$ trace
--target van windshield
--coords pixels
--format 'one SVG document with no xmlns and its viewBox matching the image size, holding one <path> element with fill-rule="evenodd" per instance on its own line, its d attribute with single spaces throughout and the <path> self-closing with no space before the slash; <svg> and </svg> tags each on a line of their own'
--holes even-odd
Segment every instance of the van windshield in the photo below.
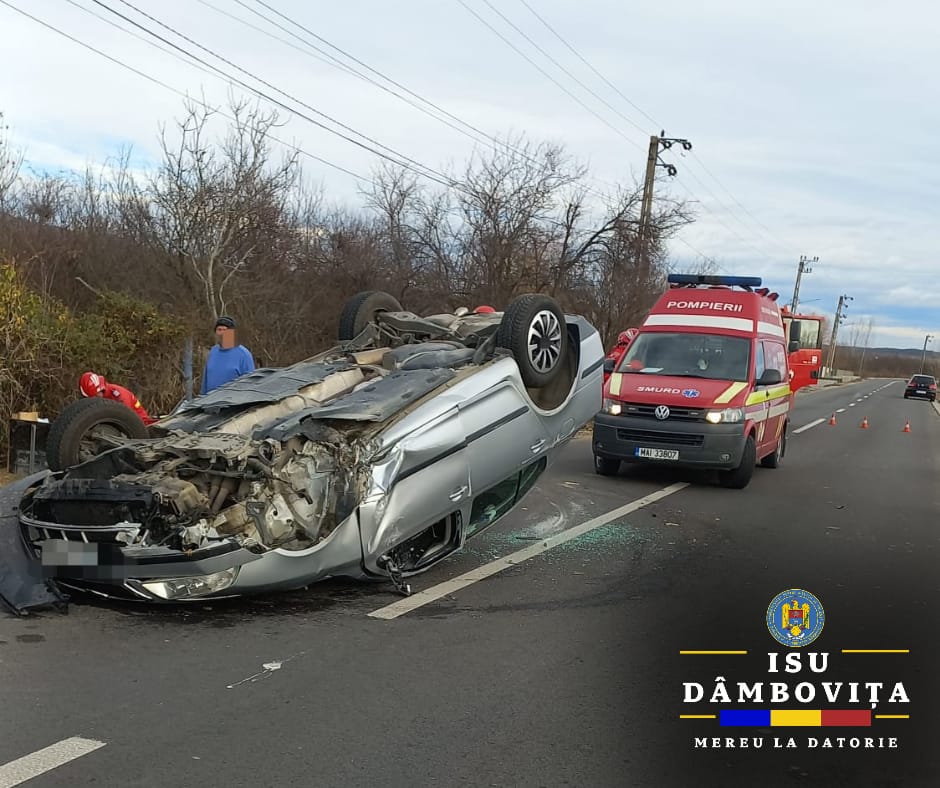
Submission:
<svg viewBox="0 0 940 788">
<path fill-rule="evenodd" d="M 714 334 L 651 332 L 637 336 L 622 359 L 617 371 L 627 373 L 648 374 L 703 378 L 747 382 L 750 365 L 751 339 Z"/>
</svg>

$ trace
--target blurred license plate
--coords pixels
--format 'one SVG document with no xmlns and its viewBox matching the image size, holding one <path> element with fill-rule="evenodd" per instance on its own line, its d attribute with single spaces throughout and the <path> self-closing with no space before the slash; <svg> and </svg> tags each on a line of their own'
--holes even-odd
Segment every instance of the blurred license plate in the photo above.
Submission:
<svg viewBox="0 0 940 788">
<path fill-rule="evenodd" d="M 679 450 L 671 450 L 648 448 L 636 448 L 636 456 L 644 458 L 664 460 L 679 460 Z"/>
<path fill-rule="evenodd" d="M 41 547 L 41 561 L 44 566 L 63 567 L 97 566 L 99 562 L 98 544 L 78 542 L 58 539 L 48 539 L 39 543 Z"/>
</svg>

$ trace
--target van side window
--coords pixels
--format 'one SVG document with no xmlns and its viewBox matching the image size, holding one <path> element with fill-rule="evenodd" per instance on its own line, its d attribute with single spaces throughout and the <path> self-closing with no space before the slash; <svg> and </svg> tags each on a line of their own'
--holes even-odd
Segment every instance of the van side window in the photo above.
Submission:
<svg viewBox="0 0 940 788">
<path fill-rule="evenodd" d="M 766 367 L 770 369 L 777 369 L 780 373 L 782 381 L 788 381 L 788 375 L 786 349 L 782 343 L 771 341 L 763 341 Z"/>
<path fill-rule="evenodd" d="M 757 341 L 756 346 L 755 377 L 757 381 L 763 374 L 765 370 L 765 359 L 763 343 Z"/>
</svg>

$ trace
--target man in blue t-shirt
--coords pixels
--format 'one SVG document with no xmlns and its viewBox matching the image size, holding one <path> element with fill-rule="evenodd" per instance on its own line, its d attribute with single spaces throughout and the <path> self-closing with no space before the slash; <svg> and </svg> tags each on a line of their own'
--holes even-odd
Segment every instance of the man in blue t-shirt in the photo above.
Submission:
<svg viewBox="0 0 940 788">
<path fill-rule="evenodd" d="M 254 360 L 250 351 L 242 345 L 237 343 L 235 333 L 236 323 L 231 317 L 221 316 L 216 320 L 215 329 L 217 343 L 209 352 L 202 379 L 201 394 L 205 394 L 245 374 L 255 370 Z"/>
</svg>

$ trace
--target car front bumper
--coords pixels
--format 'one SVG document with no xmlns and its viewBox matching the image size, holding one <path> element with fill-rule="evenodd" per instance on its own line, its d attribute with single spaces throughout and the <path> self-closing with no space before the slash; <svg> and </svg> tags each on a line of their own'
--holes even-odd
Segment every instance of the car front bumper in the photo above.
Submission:
<svg viewBox="0 0 940 788">
<path fill-rule="evenodd" d="M 595 456 L 631 463 L 648 463 L 668 466 L 713 468 L 723 470 L 735 469 L 740 464 L 745 445 L 744 424 L 713 424 L 697 421 L 672 421 L 665 423 L 634 416 L 614 416 L 600 412 L 595 416 L 592 443 Z M 658 459 L 639 456 L 638 449 L 678 451 L 678 459 Z"/>
<path fill-rule="evenodd" d="M 364 577 L 358 518 L 355 512 L 316 546 L 300 551 L 277 549 L 255 554 L 229 539 L 186 553 L 168 548 L 128 546 L 110 541 L 86 541 L 92 530 L 64 529 L 30 520 L 16 509 L 27 484 L 18 483 L 0 491 L 0 600 L 17 615 L 68 600 L 62 589 L 91 592 L 105 597 L 152 603 L 184 603 L 294 589 L 331 577 Z M 192 588 L 192 593 L 167 598 L 158 592 L 168 586 Z"/>
</svg>

